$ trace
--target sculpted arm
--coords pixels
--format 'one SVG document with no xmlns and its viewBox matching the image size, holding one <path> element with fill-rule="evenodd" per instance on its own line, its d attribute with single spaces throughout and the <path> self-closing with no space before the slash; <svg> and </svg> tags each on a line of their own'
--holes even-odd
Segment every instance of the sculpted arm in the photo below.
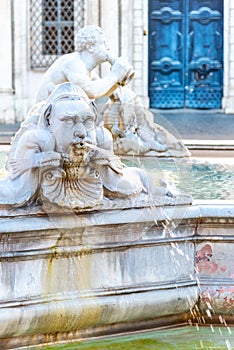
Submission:
<svg viewBox="0 0 234 350">
<path fill-rule="evenodd" d="M 111 95 L 118 86 L 123 81 L 131 67 L 124 59 L 118 57 L 118 59 L 107 76 L 103 78 L 92 80 L 90 76 L 87 72 L 85 68 L 82 64 L 73 64 L 68 67 L 67 66 L 65 71 L 68 82 L 69 81 L 79 85 L 86 93 L 90 99 L 95 99 L 103 96 L 107 96 Z"/>
<path fill-rule="evenodd" d="M 78 84 L 86 93 L 90 99 L 95 99 L 104 96 L 109 96 L 118 86 L 116 77 L 112 75 L 110 75 L 102 79 L 95 80 L 93 81 L 88 77 L 84 75 L 83 79 L 79 79 L 82 77 L 77 74 L 72 74 L 72 76 L 68 80 L 71 82 Z"/>
<path fill-rule="evenodd" d="M 50 167 L 56 167 L 60 165 L 60 157 L 61 159 L 60 153 L 54 152 L 55 142 L 52 135 L 46 130 L 37 128 L 33 130 L 29 130 L 24 133 L 20 139 L 16 148 L 15 153 L 9 161 L 9 174 L 11 179 L 15 179 L 27 171 L 35 168 Z"/>
</svg>

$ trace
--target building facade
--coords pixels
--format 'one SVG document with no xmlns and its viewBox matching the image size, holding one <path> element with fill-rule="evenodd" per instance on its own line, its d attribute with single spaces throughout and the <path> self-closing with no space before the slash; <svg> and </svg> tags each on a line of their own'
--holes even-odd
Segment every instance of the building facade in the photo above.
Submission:
<svg viewBox="0 0 234 350">
<path fill-rule="evenodd" d="M 197 73 L 193 67 L 193 76 L 200 79 L 198 86 L 212 85 L 213 92 L 219 84 L 219 104 L 198 106 L 198 108 L 221 108 L 227 113 L 234 113 L 234 0 L 191 0 L 184 3 L 191 5 L 191 11 L 188 7 L 187 13 L 180 11 L 178 0 L 73 0 L 1 0 L 0 5 L 1 50 L 0 61 L 0 122 L 7 123 L 21 122 L 29 109 L 35 102 L 37 90 L 46 68 L 60 55 L 74 50 L 74 37 L 79 28 L 85 25 L 94 24 L 101 26 L 105 31 L 108 43 L 112 51 L 128 59 L 135 68 L 135 78 L 131 86 L 143 99 L 145 103 L 156 108 L 197 108 L 182 103 L 178 106 L 166 106 L 154 105 L 151 92 L 153 83 L 153 90 L 157 92 L 168 87 L 166 82 L 171 77 L 175 88 L 179 83 L 175 79 L 184 68 L 188 50 L 184 50 L 183 58 L 179 64 L 176 52 L 181 52 L 186 45 L 190 47 L 190 42 L 181 41 L 184 31 L 188 29 L 188 35 L 192 36 L 193 32 L 188 21 L 198 13 L 199 21 L 206 26 L 203 37 L 206 38 L 201 46 L 208 52 L 214 52 L 210 49 L 217 44 L 219 56 L 200 59 Z M 176 37 L 180 45 L 167 47 L 168 43 L 163 38 L 164 32 L 171 33 L 168 40 L 174 44 L 173 33 L 177 32 Z M 109 68 L 109 64 L 103 64 L 99 73 L 104 76 Z M 185 82 L 183 86 L 185 96 L 188 88 Z M 195 67 L 196 62 L 189 62 L 190 66 Z M 204 56 L 200 47 L 197 52 Z M 169 57 L 172 51 L 175 57 Z M 215 38 L 214 42 L 209 38 Z M 182 75 L 188 74 L 182 71 Z M 207 97 L 212 98 L 212 94 Z"/>
</svg>

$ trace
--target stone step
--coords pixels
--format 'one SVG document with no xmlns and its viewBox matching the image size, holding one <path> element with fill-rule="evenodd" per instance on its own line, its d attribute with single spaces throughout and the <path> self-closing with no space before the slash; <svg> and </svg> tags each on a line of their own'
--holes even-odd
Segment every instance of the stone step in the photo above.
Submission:
<svg viewBox="0 0 234 350">
<path fill-rule="evenodd" d="M 182 139 L 182 140 L 185 145 L 185 146 L 191 150 L 234 150 L 234 140 L 201 140 L 193 139 L 195 140 L 189 139 Z"/>
</svg>

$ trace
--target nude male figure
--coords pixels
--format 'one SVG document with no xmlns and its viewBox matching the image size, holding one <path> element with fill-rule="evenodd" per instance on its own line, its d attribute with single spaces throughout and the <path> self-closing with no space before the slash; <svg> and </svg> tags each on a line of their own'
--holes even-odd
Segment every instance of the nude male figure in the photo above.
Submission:
<svg viewBox="0 0 234 350">
<path fill-rule="evenodd" d="M 39 102 L 46 99 L 57 85 L 66 82 L 74 83 L 81 87 L 86 93 L 90 99 L 95 99 L 104 96 L 109 96 L 119 85 L 124 84 L 127 74 L 132 70 L 132 66 L 122 57 L 116 58 L 113 63 L 113 56 L 110 52 L 106 44 L 104 32 L 100 27 L 92 25 L 91 26 L 87 26 L 79 30 L 76 37 L 76 43 L 77 51 L 63 55 L 56 60 L 45 73 L 38 93 L 37 100 Z M 105 78 L 100 79 L 93 71 L 97 66 L 106 61 L 109 61 L 112 65 L 111 71 Z"/>
</svg>

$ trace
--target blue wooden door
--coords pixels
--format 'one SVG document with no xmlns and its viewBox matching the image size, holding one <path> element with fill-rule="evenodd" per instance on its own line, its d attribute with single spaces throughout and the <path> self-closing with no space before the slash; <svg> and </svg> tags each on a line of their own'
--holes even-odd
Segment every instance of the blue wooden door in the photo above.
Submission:
<svg viewBox="0 0 234 350">
<path fill-rule="evenodd" d="M 184 106 L 184 88 L 185 84 L 184 65 L 185 50 L 184 43 L 184 29 L 185 25 L 184 6 L 183 1 L 175 0 L 177 1 L 149 0 L 149 92 L 151 107 L 160 108 L 176 108 Z"/>
<path fill-rule="evenodd" d="M 149 94 L 151 107 L 156 108 L 221 108 L 223 85 L 223 0 L 149 0 Z"/>
</svg>

